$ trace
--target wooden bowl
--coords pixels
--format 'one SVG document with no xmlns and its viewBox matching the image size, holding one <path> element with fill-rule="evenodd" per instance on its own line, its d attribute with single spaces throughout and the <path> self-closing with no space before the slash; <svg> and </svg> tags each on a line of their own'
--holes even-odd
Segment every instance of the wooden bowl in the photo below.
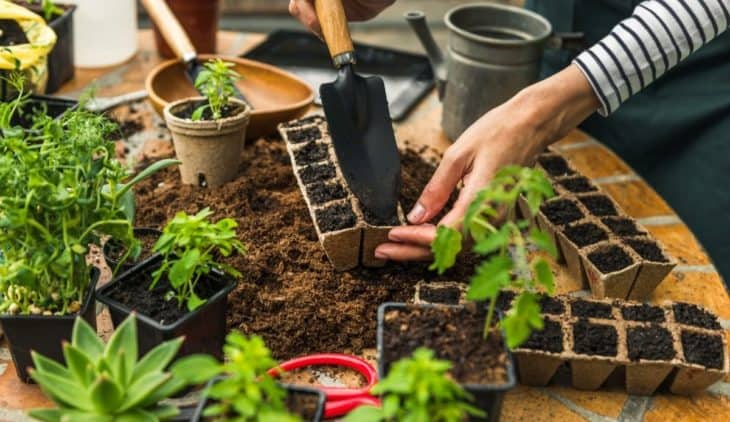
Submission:
<svg viewBox="0 0 730 422">
<path fill-rule="evenodd" d="M 296 76 L 270 65 L 238 57 L 222 57 L 227 61 L 235 64 L 234 69 L 243 77 L 236 84 L 253 107 L 246 137 L 251 140 L 274 133 L 279 123 L 295 119 L 303 115 L 313 101 L 313 92 L 307 84 Z M 158 114 L 162 116 L 164 107 L 170 102 L 199 95 L 185 74 L 182 61 L 176 59 L 163 62 L 154 68 L 147 77 L 145 84 L 151 103 Z M 199 60 L 203 61 L 217 57 L 213 55 L 200 55 Z"/>
</svg>

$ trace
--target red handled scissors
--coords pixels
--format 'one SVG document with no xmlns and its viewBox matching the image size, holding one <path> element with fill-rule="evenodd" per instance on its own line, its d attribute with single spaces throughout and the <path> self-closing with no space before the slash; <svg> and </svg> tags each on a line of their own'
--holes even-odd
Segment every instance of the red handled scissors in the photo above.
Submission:
<svg viewBox="0 0 730 422">
<path fill-rule="evenodd" d="M 380 406 L 380 401 L 370 394 L 370 390 L 378 382 L 377 370 L 365 360 L 356 356 L 336 353 L 326 353 L 324 354 L 314 354 L 293 359 L 282 363 L 277 367 L 268 371 L 269 375 L 276 377 L 282 371 L 289 371 L 305 367 L 325 365 L 345 367 L 355 370 L 365 378 L 367 385 L 360 388 L 330 387 L 321 386 L 315 387 L 326 395 L 326 403 L 324 417 L 329 418 L 342 416 L 362 405 Z"/>
</svg>

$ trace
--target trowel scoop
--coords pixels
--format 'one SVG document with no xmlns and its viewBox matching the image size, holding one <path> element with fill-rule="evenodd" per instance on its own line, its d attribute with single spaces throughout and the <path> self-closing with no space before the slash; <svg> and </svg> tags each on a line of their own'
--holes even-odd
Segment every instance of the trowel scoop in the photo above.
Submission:
<svg viewBox="0 0 730 422">
<path fill-rule="evenodd" d="M 341 0 L 315 0 L 315 6 L 324 38 L 338 73 L 337 79 L 333 82 L 320 85 L 320 94 L 337 158 L 344 176 L 350 188 L 368 211 L 384 222 L 390 220 L 397 214 L 397 205 L 400 188 L 400 160 L 389 112 L 383 80 L 377 76 L 363 77 L 355 73 L 355 53 Z"/>
</svg>

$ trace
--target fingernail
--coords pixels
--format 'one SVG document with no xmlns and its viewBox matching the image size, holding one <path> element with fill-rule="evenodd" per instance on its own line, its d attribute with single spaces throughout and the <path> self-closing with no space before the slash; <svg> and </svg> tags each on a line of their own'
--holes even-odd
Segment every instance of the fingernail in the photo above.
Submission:
<svg viewBox="0 0 730 422">
<path fill-rule="evenodd" d="M 416 203 L 416 204 L 410 212 L 407 217 L 408 221 L 413 224 L 417 224 L 421 222 L 421 220 L 424 216 L 426 211 L 424 207 L 420 203 Z"/>
<path fill-rule="evenodd" d="M 389 259 L 388 255 L 380 251 L 376 250 L 374 254 L 375 258 L 378 259 L 385 260 Z"/>
<path fill-rule="evenodd" d="M 397 242 L 401 242 L 401 238 L 395 234 L 392 233 L 392 230 L 389 234 L 388 232 L 388 238 L 390 241 Z"/>
</svg>

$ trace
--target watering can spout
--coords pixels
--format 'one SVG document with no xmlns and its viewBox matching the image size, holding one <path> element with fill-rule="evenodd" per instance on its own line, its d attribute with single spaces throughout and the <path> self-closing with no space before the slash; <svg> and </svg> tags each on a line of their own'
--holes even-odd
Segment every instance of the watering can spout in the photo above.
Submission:
<svg viewBox="0 0 730 422">
<path fill-rule="evenodd" d="M 404 17 L 418 37 L 426 52 L 432 67 L 438 88 L 439 98 L 443 98 L 446 81 L 446 67 L 443 55 L 440 49 L 436 43 L 428 26 L 424 12 L 420 11 L 412 11 L 405 13 Z"/>
</svg>

